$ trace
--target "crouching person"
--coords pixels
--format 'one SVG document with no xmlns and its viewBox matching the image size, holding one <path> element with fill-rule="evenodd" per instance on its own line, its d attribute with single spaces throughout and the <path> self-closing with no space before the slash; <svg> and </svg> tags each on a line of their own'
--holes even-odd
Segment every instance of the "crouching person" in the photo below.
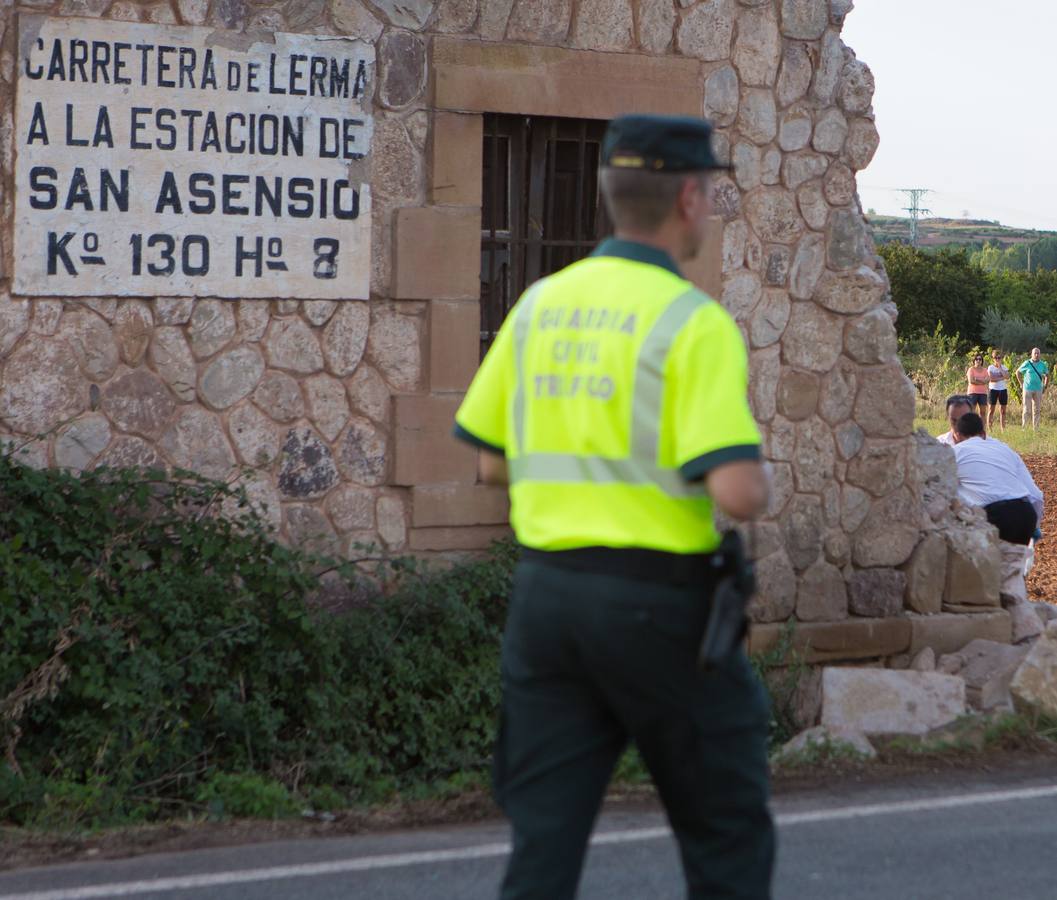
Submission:
<svg viewBox="0 0 1057 900">
<path fill-rule="evenodd" d="M 974 413 L 967 413 L 958 418 L 954 431 L 954 448 L 959 478 L 959 499 L 966 504 L 983 508 L 989 522 L 998 529 L 1002 553 L 1001 592 L 1002 603 L 1010 612 L 1013 622 L 1013 641 L 1018 642 L 1041 634 L 1042 625 L 1027 597 L 1024 573 L 1026 552 L 1043 512 L 1043 496 L 1020 456 L 1010 447 L 997 439 L 985 437 L 982 418 Z"/>
</svg>

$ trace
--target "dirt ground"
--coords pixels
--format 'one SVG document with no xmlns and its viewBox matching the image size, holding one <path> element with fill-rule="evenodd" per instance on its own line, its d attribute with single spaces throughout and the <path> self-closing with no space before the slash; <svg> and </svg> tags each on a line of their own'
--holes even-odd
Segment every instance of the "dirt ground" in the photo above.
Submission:
<svg viewBox="0 0 1057 900">
<path fill-rule="evenodd" d="M 1057 457 L 1047 456 L 1024 456 L 1025 461 L 1045 499 L 1044 519 L 1042 524 L 1043 540 L 1036 546 L 1034 566 L 1027 579 L 1028 594 L 1030 599 L 1057 603 Z"/>
</svg>

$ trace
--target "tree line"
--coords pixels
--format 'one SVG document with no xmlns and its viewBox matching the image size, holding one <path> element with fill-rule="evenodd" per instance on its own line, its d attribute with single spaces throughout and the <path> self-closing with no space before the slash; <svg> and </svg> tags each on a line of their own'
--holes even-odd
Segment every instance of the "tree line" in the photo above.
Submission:
<svg viewBox="0 0 1057 900">
<path fill-rule="evenodd" d="M 931 252 L 900 243 L 886 243 L 877 249 L 885 263 L 892 290 L 892 298 L 898 309 L 897 332 L 902 339 L 939 333 L 957 337 L 963 347 L 986 345 L 1009 351 L 1028 351 L 1034 346 L 1045 347 L 1057 318 L 1057 270 L 1042 267 L 1051 249 L 1057 255 L 1057 239 L 1046 239 L 1032 249 L 1032 270 L 993 264 L 997 248 L 987 245 L 979 251 L 945 248 Z M 1007 264 L 1014 262 L 1015 250 L 1027 256 L 1022 244 L 997 252 Z"/>
</svg>

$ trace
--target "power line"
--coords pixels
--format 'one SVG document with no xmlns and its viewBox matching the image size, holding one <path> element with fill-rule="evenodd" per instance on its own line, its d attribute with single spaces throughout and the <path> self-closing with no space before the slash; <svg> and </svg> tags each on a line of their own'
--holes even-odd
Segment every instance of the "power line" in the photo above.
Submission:
<svg viewBox="0 0 1057 900">
<path fill-rule="evenodd" d="M 916 246 L 918 237 L 918 220 L 921 216 L 931 214 L 931 210 L 921 207 L 919 202 L 926 194 L 931 193 L 930 189 L 919 189 L 897 189 L 901 192 L 908 195 L 910 206 L 902 208 L 910 214 L 910 242 L 912 246 Z"/>
</svg>

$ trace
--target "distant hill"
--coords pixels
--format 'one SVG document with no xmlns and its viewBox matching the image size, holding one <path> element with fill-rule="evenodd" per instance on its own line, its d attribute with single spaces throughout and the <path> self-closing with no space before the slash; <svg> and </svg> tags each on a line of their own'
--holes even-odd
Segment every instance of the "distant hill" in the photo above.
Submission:
<svg viewBox="0 0 1057 900">
<path fill-rule="evenodd" d="M 1006 227 L 997 222 L 984 220 L 968 219 L 930 218 L 918 220 L 918 247 L 965 246 L 978 249 L 986 242 L 1006 247 L 1014 244 L 1032 242 L 1047 236 L 1057 236 L 1057 232 Z M 875 243 L 881 244 L 894 240 L 909 242 L 910 220 L 906 218 L 867 214 L 866 219 L 873 232 Z"/>
</svg>

